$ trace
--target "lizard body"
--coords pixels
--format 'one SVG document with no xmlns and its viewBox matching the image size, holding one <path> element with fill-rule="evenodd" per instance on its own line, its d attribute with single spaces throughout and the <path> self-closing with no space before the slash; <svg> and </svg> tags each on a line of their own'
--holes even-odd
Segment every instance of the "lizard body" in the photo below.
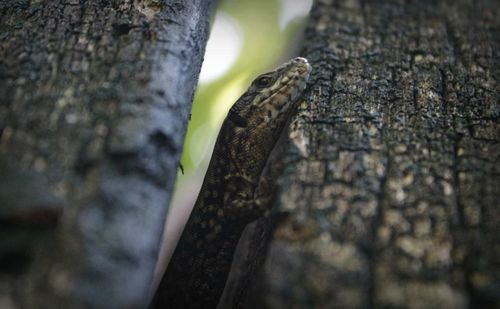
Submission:
<svg viewBox="0 0 500 309">
<path fill-rule="evenodd" d="M 258 190 L 259 180 L 268 158 L 296 102 L 305 88 L 311 68 L 306 59 L 298 57 L 290 61 L 273 71 L 257 77 L 249 88 L 231 108 L 220 130 L 209 166 L 200 192 L 190 217 L 159 286 L 152 304 L 152 308 L 215 308 L 223 290 L 232 261 L 235 248 L 246 225 L 263 215 L 266 205 L 259 202 Z"/>
</svg>

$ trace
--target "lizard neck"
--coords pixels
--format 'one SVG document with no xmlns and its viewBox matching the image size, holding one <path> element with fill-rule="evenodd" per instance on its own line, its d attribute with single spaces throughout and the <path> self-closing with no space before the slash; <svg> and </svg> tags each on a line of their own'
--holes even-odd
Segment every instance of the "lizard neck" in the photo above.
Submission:
<svg viewBox="0 0 500 309">
<path fill-rule="evenodd" d="M 231 266 L 235 249 L 243 231 L 247 224 L 261 216 L 263 211 L 252 206 L 259 180 L 272 148 L 282 129 L 282 127 L 262 128 L 270 132 L 259 132 L 263 138 L 258 140 L 240 133 L 238 139 L 234 139 L 233 131 L 239 129 L 226 119 L 219 133 L 203 184 L 192 212 L 160 284 L 153 304 L 168 304 L 168 308 L 215 308 L 223 291 Z M 250 131 L 249 134 L 257 134 Z"/>
<path fill-rule="evenodd" d="M 192 212 L 160 284 L 151 307 L 155 308 L 155 304 L 168 304 L 167 308 L 215 308 L 223 291 L 232 262 L 233 254 L 242 233 L 248 222 L 243 216 L 236 217 L 228 215 L 235 200 L 252 200 L 260 173 L 241 173 L 246 166 L 241 166 L 241 158 L 233 157 L 231 149 L 234 145 L 229 144 L 225 138 L 226 134 L 219 134 L 215 147 L 203 184 Z M 254 169 L 262 169 L 265 163 L 254 165 Z"/>
<path fill-rule="evenodd" d="M 209 228 L 207 224 L 204 228 L 193 222 L 193 218 L 190 218 L 173 256 L 162 280 L 151 308 L 216 308 L 225 285 L 231 266 L 234 251 L 245 226 L 240 224 L 227 224 L 221 225 L 216 234 L 212 234 L 214 227 Z M 208 242 L 206 237 L 211 238 Z"/>
</svg>

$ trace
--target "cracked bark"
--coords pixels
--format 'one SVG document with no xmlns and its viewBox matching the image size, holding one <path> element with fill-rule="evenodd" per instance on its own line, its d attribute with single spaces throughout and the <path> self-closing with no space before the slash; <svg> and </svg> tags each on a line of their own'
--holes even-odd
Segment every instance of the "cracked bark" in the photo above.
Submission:
<svg viewBox="0 0 500 309">
<path fill-rule="evenodd" d="M 500 127 L 499 123 L 500 21 L 494 12 L 500 11 L 498 1 L 323 1 L 315 2 L 306 32 L 302 55 L 313 64 L 313 75 L 305 99 L 290 127 L 285 169 L 279 183 L 275 212 L 287 216 L 276 224 L 261 222 L 248 229 L 237 255 L 240 277 L 230 282 L 220 307 L 273 308 L 479 308 L 500 306 L 500 210 L 498 203 L 500 189 Z M 263 260 L 260 268 L 254 264 L 257 259 Z"/>
<path fill-rule="evenodd" d="M 145 307 L 182 145 L 191 103 L 204 52 L 212 1 L 99 1 L 13 1 L 1 0 L 0 5 L 0 299 L 0 307 L 13 308 L 99 307 L 110 308 L 126 308 Z"/>
</svg>

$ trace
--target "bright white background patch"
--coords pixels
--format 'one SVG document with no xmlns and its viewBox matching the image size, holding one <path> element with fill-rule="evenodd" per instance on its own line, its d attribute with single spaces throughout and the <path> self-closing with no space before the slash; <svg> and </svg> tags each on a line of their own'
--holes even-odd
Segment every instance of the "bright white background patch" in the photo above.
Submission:
<svg viewBox="0 0 500 309">
<path fill-rule="evenodd" d="M 216 16 L 206 48 L 205 56 L 200 75 L 200 83 L 207 83 L 215 80 L 223 76 L 237 60 L 242 48 L 243 42 L 243 33 L 239 24 L 234 18 L 222 12 L 218 12 Z"/>
<path fill-rule="evenodd" d="M 281 10 L 279 20 L 280 29 L 284 29 L 289 23 L 295 19 L 304 17 L 308 15 L 310 10 L 312 6 L 312 0 L 281 0 Z"/>
</svg>

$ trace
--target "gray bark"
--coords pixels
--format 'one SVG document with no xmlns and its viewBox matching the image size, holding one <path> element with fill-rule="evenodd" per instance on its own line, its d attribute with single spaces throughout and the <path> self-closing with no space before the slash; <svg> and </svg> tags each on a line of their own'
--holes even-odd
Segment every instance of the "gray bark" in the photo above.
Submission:
<svg viewBox="0 0 500 309">
<path fill-rule="evenodd" d="M 146 306 L 166 214 L 177 170 L 188 117 L 208 34 L 208 21 L 213 1 L 101 0 L 87 1 L 1 0 L 0 8 L 0 307 L 47 308 L 76 308 L 80 307 L 133 308 Z"/>
<path fill-rule="evenodd" d="M 500 157 L 500 91 L 498 82 L 500 77 L 500 1 L 333 1 L 323 0 L 315 2 L 306 32 L 303 55 L 313 64 L 312 79 L 303 103 L 290 128 L 285 168 L 273 210 L 282 217 L 278 222 L 263 221 L 248 229 L 234 265 L 238 265 L 239 278 L 226 287 L 225 307 L 310 308 L 485 308 L 500 307 Z"/>
</svg>

